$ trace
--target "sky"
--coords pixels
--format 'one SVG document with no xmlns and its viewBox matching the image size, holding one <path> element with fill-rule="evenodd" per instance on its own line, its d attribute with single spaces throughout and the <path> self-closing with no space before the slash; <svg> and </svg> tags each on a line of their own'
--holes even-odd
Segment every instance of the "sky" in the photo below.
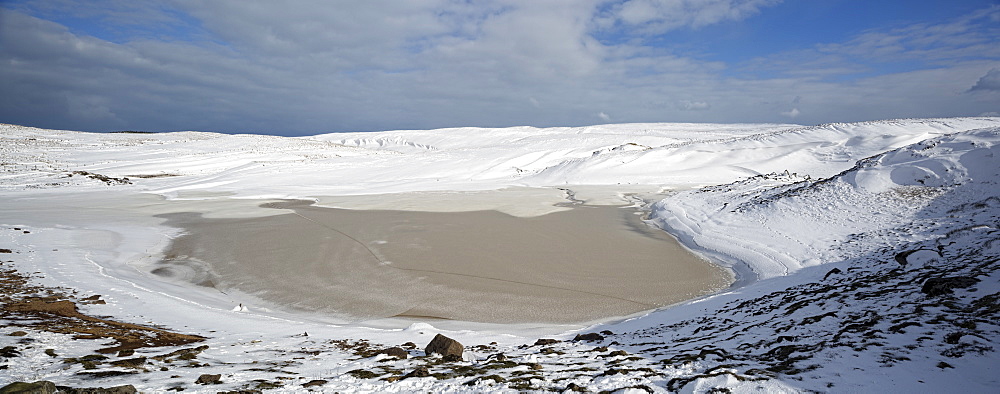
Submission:
<svg viewBox="0 0 1000 394">
<path fill-rule="evenodd" d="M 914 117 L 1000 116 L 1000 0 L 392 0 L 343 1 L 149 0 L 0 0 L 0 123 L 85 131 L 175 131 L 186 130 L 284 135 L 449 127 L 566 126 L 645 122 L 776 123 L 814 124 Z"/>
</svg>

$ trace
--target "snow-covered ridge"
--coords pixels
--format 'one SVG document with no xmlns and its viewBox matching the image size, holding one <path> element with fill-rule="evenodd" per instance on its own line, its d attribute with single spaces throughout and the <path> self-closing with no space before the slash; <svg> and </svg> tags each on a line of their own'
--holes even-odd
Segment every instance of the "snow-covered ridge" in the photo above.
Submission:
<svg viewBox="0 0 1000 394">
<path fill-rule="evenodd" d="M 953 188 L 984 185 L 977 193 L 987 193 L 1000 179 L 1000 128 L 993 127 L 940 136 L 859 160 L 854 166 L 829 178 L 813 179 L 786 172 L 757 176 L 733 183 L 682 193 L 655 205 L 651 220 L 673 232 L 690 246 L 740 268 L 747 268 L 760 279 L 786 275 L 802 268 L 845 258 L 839 245 L 857 233 L 884 230 L 912 220 L 922 207 Z M 802 225 L 805 220 L 816 225 Z"/>
<path fill-rule="evenodd" d="M 195 192 L 208 190 L 236 197 L 283 197 L 306 198 L 319 195 L 345 195 L 454 190 L 488 190 L 511 186 L 598 185 L 634 184 L 663 185 L 680 188 L 732 182 L 742 177 L 788 170 L 814 177 L 826 177 L 851 167 L 856 160 L 931 137 L 999 124 L 1000 118 L 957 118 L 904 120 L 805 127 L 790 125 L 722 125 L 658 124 L 608 125 L 574 128 L 443 129 L 439 130 L 332 134 L 295 138 L 186 132 L 153 134 L 101 134 L 43 130 L 9 125 L 0 127 L 0 152 L 7 163 L 0 187 L 7 190 L 56 186 L 67 171 L 82 170 L 117 177 L 166 174 L 177 175 L 146 183 L 145 191 L 175 198 L 180 191 Z"/>
</svg>

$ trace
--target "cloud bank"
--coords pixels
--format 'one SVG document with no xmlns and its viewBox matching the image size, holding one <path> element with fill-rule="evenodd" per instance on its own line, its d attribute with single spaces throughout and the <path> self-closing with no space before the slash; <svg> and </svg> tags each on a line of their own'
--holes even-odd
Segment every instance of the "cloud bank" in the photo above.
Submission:
<svg viewBox="0 0 1000 394">
<path fill-rule="evenodd" d="M 747 62 L 726 62 L 682 51 L 661 41 L 672 32 L 702 30 L 751 18 L 781 5 L 777 0 L 551 0 L 492 0 L 253 2 L 226 0 L 199 2 L 149 0 L 89 2 L 60 1 L 15 3 L 0 11 L 0 122 L 82 130 L 194 130 L 288 134 L 462 126 L 571 126 L 602 122 L 788 122 L 813 123 L 899 117 L 976 115 L 1000 109 L 1000 99 L 995 94 L 1000 64 L 1000 7 L 991 7 L 958 19 L 861 32 L 846 42 L 822 43 L 802 49 L 763 54 Z"/>
</svg>

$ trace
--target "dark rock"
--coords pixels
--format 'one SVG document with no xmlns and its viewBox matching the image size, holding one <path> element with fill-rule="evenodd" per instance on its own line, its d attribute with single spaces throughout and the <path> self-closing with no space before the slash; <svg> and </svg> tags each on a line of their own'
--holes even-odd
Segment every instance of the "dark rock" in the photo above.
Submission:
<svg viewBox="0 0 1000 394">
<path fill-rule="evenodd" d="M 429 371 L 426 366 L 420 366 L 403 376 L 405 378 L 418 377 L 429 377 L 430 375 Z"/>
<path fill-rule="evenodd" d="M 146 364 L 146 357 L 138 357 L 134 358 L 114 361 L 110 362 L 110 364 L 115 366 L 127 368 L 139 368 Z"/>
<path fill-rule="evenodd" d="M 587 390 L 586 388 L 578 385 L 574 383 L 569 383 L 563 391 L 582 392 L 586 392 Z"/>
<path fill-rule="evenodd" d="M 106 371 L 86 372 L 81 372 L 76 375 L 97 379 L 129 375 L 133 375 L 138 373 L 135 371 L 127 371 L 111 370 Z"/>
<path fill-rule="evenodd" d="M 303 384 L 302 387 L 309 387 L 320 386 L 324 385 L 329 381 L 320 379 L 315 379 L 317 380 L 312 380 L 308 382 Z"/>
<path fill-rule="evenodd" d="M 74 388 L 62 386 L 57 386 L 59 393 L 72 394 L 133 394 L 138 392 L 134 386 L 130 385 L 124 385 L 108 388 L 99 387 L 95 388 Z"/>
<path fill-rule="evenodd" d="M 59 356 L 58 355 L 54 349 L 47 349 L 43 352 L 47 355 L 54 358 Z"/>
<path fill-rule="evenodd" d="M 0 349 L 0 357 L 8 358 L 12 358 L 21 356 L 20 352 L 13 346 L 7 346 Z"/>
<path fill-rule="evenodd" d="M 387 349 L 386 349 L 379 352 L 380 354 L 384 354 L 395 357 L 399 359 L 407 359 L 409 354 L 406 350 L 400 347 L 392 347 Z"/>
<path fill-rule="evenodd" d="M 843 272 L 838 268 L 833 268 L 833 269 L 826 273 L 824 277 L 823 276 L 823 280 L 825 280 L 832 275 L 840 274 Z"/>
<path fill-rule="evenodd" d="M 176 358 L 184 360 L 195 359 L 197 355 L 206 350 L 209 349 L 209 345 L 202 345 L 197 347 L 181 349 L 164 355 L 157 356 L 151 357 L 155 360 L 162 361 L 172 358 Z"/>
<path fill-rule="evenodd" d="M 478 377 L 465 383 L 465 385 L 469 386 L 473 386 L 481 382 L 485 381 L 490 380 L 496 383 L 502 383 L 506 381 L 503 377 L 493 374 L 495 375 L 490 375 L 486 376 Z"/>
<path fill-rule="evenodd" d="M 0 248 L 0 253 L 12 253 L 14 252 L 10 249 L 8 249 Z"/>
<path fill-rule="evenodd" d="M 494 360 L 497 361 L 506 361 L 509 359 L 508 358 L 505 354 L 501 353 L 499 353 L 494 355 L 489 357 L 489 358 Z"/>
<path fill-rule="evenodd" d="M 425 348 L 425 353 L 428 355 L 435 353 L 440 354 L 444 356 L 453 355 L 461 357 L 464 349 L 461 343 L 438 333 Z"/>
<path fill-rule="evenodd" d="M 346 372 L 347 374 L 359 379 L 372 379 L 376 378 L 381 375 L 374 372 L 362 369 L 357 369 Z"/>
<path fill-rule="evenodd" d="M 11 333 L 10 332 L 9 336 L 13 336 L 17 337 L 26 336 L 28 333 L 24 331 L 15 331 Z"/>
<path fill-rule="evenodd" d="M 55 393 L 57 389 L 54 382 L 44 381 L 31 382 L 33 383 L 21 382 L 15 382 L 0 388 L 0 394 L 48 394 Z"/>
<path fill-rule="evenodd" d="M 766 357 L 767 356 L 773 359 L 782 360 L 786 359 L 793 353 L 800 350 L 798 346 L 792 345 L 782 345 L 784 346 L 779 346 L 772 349 L 766 353 Z"/>
<path fill-rule="evenodd" d="M 134 350 L 130 349 L 124 349 L 126 350 L 121 350 L 118 352 L 117 357 L 128 357 L 133 355 L 134 354 Z"/>
<path fill-rule="evenodd" d="M 211 384 L 217 384 L 221 383 L 220 378 L 221 380 L 221 374 L 202 374 L 195 382 L 195 384 L 200 384 L 204 385 Z"/>
<path fill-rule="evenodd" d="M 445 356 L 441 359 L 445 362 L 457 362 L 462 361 L 462 357 L 454 354 L 449 354 Z"/>
<path fill-rule="evenodd" d="M 601 334 L 595 333 L 587 333 L 585 334 L 577 334 L 574 339 L 574 341 L 601 341 L 605 339 Z"/>
<path fill-rule="evenodd" d="M 601 334 L 609 336 L 615 334 L 612 331 L 608 330 L 604 330 L 600 332 L 602 333 Z"/>
<path fill-rule="evenodd" d="M 611 376 L 621 374 L 627 374 L 628 372 L 627 370 L 614 368 L 610 368 L 604 372 L 600 375 L 598 376 Z"/>
<path fill-rule="evenodd" d="M 629 353 L 623 350 L 616 350 L 607 354 L 607 357 L 626 356 L 630 355 L 629 354 Z"/>
<path fill-rule="evenodd" d="M 400 346 L 405 349 L 416 349 L 417 347 L 417 345 L 415 343 L 411 342 L 407 342 Z"/>
<path fill-rule="evenodd" d="M 979 280 L 973 277 L 968 277 L 961 276 L 957 277 L 930 278 L 926 280 L 921 288 L 921 292 L 930 296 L 938 296 L 951 293 L 954 289 L 971 287 L 972 286 L 979 282 Z"/>
<path fill-rule="evenodd" d="M 538 339 L 534 344 L 533 346 L 543 346 L 553 344 L 561 342 L 559 340 L 553 339 L 541 338 L 543 339 Z"/>
</svg>

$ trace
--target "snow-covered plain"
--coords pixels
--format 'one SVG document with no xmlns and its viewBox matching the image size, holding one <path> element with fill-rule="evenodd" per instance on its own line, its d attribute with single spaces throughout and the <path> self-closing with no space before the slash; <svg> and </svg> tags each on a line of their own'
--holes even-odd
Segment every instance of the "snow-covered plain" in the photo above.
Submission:
<svg viewBox="0 0 1000 394">
<path fill-rule="evenodd" d="M 1000 277 L 995 268 L 1000 257 L 1000 117 L 899 120 L 803 127 L 794 125 L 635 124 L 568 128 L 455 129 L 331 134 L 297 138 L 188 132 L 156 134 L 96 134 L 0 125 L 0 247 L 15 251 L 0 258 L 22 271 L 43 273 L 40 283 L 101 295 L 109 304 L 84 306 L 83 311 L 208 336 L 200 367 L 149 364 L 138 374 L 95 379 L 81 376 L 79 364 L 64 364 L 43 352 L 57 346 L 64 357 L 79 357 L 95 351 L 101 344 L 33 331 L 30 345 L 0 335 L 0 346 L 18 346 L 23 356 L 6 360 L 0 382 L 47 380 L 80 387 L 132 384 L 144 392 L 177 388 L 207 391 L 264 388 L 300 392 L 311 379 L 328 381 L 309 390 L 462 392 L 565 389 L 704 392 L 723 387 L 734 392 L 785 391 L 992 392 L 1000 386 L 996 376 Z M 200 210 L 215 218 L 274 214 L 257 206 L 262 199 L 316 199 L 321 206 L 426 210 L 496 209 L 524 217 L 559 210 L 555 203 L 631 204 L 638 195 L 670 191 L 652 206 L 649 221 L 676 236 L 685 246 L 738 273 L 740 280 L 728 291 L 638 317 L 591 326 L 506 326 L 455 322 L 436 326 L 422 322 L 398 329 L 361 324 L 333 325 L 299 315 L 250 306 L 239 312 L 242 299 L 155 279 L 132 267 L 156 257 L 178 231 L 152 215 Z M 464 361 L 443 364 L 433 357 L 397 360 L 358 351 L 360 339 L 382 348 L 412 342 L 422 347 L 438 332 L 458 340 L 468 347 Z M 975 278 L 976 283 L 927 294 L 927 282 L 945 277 Z M 222 385 L 206 387 L 192 383 L 202 373 L 223 374 Z M 390 379 L 426 364 L 437 377 Z M 613 331 L 598 342 L 570 341 L 579 332 Z M 479 199 L 483 191 L 503 189 L 532 191 Z M 541 336 L 564 341 L 529 347 Z M 144 349 L 140 353 L 156 355 L 173 349 Z M 499 352 L 512 362 L 497 362 Z"/>
</svg>

